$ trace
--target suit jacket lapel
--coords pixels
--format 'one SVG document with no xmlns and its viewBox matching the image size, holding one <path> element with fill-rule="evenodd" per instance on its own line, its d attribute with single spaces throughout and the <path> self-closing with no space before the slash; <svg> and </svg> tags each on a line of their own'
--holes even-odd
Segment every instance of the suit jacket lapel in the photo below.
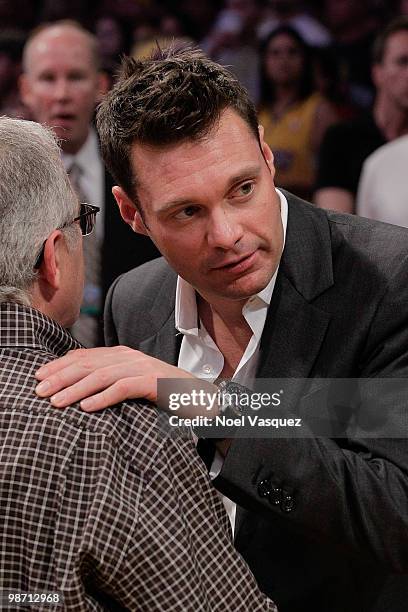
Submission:
<svg viewBox="0 0 408 612">
<path fill-rule="evenodd" d="M 286 241 L 273 294 L 261 340 L 260 351 L 260 359 L 257 374 L 257 378 L 307 378 L 311 372 L 324 339 L 331 316 L 312 304 L 315 298 L 333 285 L 332 249 L 329 224 L 325 213 L 289 194 L 285 193 L 289 205 Z M 285 406 L 289 410 L 297 402 L 303 387 L 301 380 L 293 382 L 285 387 Z M 249 516 L 248 512 L 238 507 L 236 517 L 235 541 L 239 541 L 241 527 Z M 250 537 L 250 524 L 246 523 L 245 538 Z"/>
<path fill-rule="evenodd" d="M 161 360 L 174 365 L 177 365 L 182 337 L 177 331 L 174 324 L 174 310 L 172 315 L 157 333 L 141 342 L 140 345 L 140 350 Z"/>
<path fill-rule="evenodd" d="M 285 246 L 274 291 L 266 320 L 260 348 L 260 361 L 257 376 L 269 378 L 307 377 L 310 373 L 324 338 L 330 318 L 329 314 L 316 307 L 313 303 L 316 297 L 333 285 L 332 252 L 329 224 L 325 213 L 285 192 L 289 204 L 287 229 Z"/>
<path fill-rule="evenodd" d="M 177 274 L 169 268 L 165 280 L 161 279 L 160 284 L 155 289 L 155 298 L 151 308 L 151 314 L 154 318 L 156 322 L 152 330 L 156 332 L 139 342 L 139 349 L 143 352 L 173 365 L 177 365 L 182 338 L 182 334 L 178 333 L 175 327 L 175 319 L 174 304 L 177 280 Z"/>
<path fill-rule="evenodd" d="M 260 362 L 257 374 L 259 378 L 304 378 L 309 375 L 319 351 L 325 335 L 330 318 L 329 314 L 322 311 L 311 304 L 299 293 L 282 271 L 278 277 L 261 341 L 260 354 Z"/>
</svg>

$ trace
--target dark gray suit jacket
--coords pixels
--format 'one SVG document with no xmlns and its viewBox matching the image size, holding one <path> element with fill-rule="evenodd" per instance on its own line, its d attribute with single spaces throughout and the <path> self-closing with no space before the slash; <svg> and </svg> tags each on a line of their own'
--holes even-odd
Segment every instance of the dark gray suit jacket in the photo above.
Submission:
<svg viewBox="0 0 408 612">
<path fill-rule="evenodd" d="M 385 438 L 380 430 L 373 438 L 323 438 L 234 440 L 215 485 L 245 509 L 240 515 L 235 545 L 251 566 L 261 588 L 277 602 L 281 612 L 400 612 L 408 610 L 408 545 L 408 436 L 395 439 Z M 258 377 L 308 377 L 315 378 L 358 377 L 408 377 L 408 230 L 352 216 L 322 211 L 286 193 L 289 205 L 286 243 L 261 342 Z M 174 303 L 176 275 L 162 258 L 123 275 L 113 285 L 108 296 L 105 314 L 105 331 L 108 344 L 125 344 L 172 363 L 177 364 L 180 337 L 174 328 Z M 389 408 L 392 421 L 394 405 L 391 397 Z M 273 493 L 265 496 L 265 481 Z"/>
</svg>

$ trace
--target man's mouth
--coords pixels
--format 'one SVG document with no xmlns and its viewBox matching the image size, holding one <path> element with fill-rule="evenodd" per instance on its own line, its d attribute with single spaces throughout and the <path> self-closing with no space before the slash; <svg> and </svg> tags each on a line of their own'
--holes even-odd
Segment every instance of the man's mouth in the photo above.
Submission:
<svg viewBox="0 0 408 612">
<path fill-rule="evenodd" d="M 258 250 L 256 250 L 249 253 L 238 258 L 231 259 L 227 261 L 213 267 L 212 270 L 217 271 L 236 273 L 241 273 L 246 271 L 252 266 Z"/>
<path fill-rule="evenodd" d="M 61 126 L 70 125 L 74 122 L 76 118 L 74 114 L 64 113 L 60 113 L 62 114 L 54 115 L 52 118 L 52 122 L 54 125 Z"/>
</svg>

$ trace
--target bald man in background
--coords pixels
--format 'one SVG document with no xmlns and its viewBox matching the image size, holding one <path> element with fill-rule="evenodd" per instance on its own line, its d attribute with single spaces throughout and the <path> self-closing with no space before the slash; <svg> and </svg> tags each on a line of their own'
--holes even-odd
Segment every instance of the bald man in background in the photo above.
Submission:
<svg viewBox="0 0 408 612">
<path fill-rule="evenodd" d="M 81 200 L 100 207 L 102 211 L 98 219 L 94 238 L 85 247 L 85 265 L 86 273 L 84 297 L 79 322 L 73 326 L 73 334 L 85 347 L 103 345 L 102 308 L 107 290 L 116 276 L 159 255 L 149 237 L 137 235 L 122 221 L 111 192 L 113 182 L 106 170 L 100 155 L 98 138 L 92 124 L 95 107 L 107 89 L 107 79 L 100 69 L 100 60 L 96 38 L 79 24 L 71 21 L 60 21 L 52 24 L 46 24 L 33 31 L 26 44 L 23 56 L 23 73 L 20 83 L 21 95 L 34 120 L 52 128 L 61 143 L 63 163 Z"/>
</svg>

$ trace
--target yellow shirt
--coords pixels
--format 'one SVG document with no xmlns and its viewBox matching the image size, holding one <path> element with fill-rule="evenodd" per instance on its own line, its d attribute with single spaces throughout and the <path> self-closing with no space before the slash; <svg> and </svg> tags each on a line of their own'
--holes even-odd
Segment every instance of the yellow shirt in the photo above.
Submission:
<svg viewBox="0 0 408 612">
<path fill-rule="evenodd" d="M 275 180 L 277 186 L 288 187 L 295 185 L 304 185 L 309 186 L 313 184 L 315 176 L 315 156 L 311 146 L 314 123 L 317 108 L 323 99 L 319 93 L 315 93 L 301 102 L 296 104 L 286 111 L 278 120 L 274 120 L 267 108 L 260 109 L 259 120 L 265 131 L 265 140 L 272 149 L 275 160 L 276 175 Z"/>
</svg>

